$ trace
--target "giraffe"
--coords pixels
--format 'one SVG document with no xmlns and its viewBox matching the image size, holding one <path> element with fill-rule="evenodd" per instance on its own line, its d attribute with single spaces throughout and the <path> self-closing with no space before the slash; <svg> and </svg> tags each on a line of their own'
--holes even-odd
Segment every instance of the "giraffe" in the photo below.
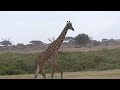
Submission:
<svg viewBox="0 0 120 90">
<path fill-rule="evenodd" d="M 67 21 L 67 23 L 63 30 L 57 39 L 52 42 L 45 51 L 41 52 L 38 56 L 37 60 L 36 61 L 36 70 L 35 74 L 34 79 L 36 79 L 39 73 L 42 74 L 43 78 L 46 79 L 45 71 L 44 70 L 44 66 L 45 62 L 49 62 L 52 66 L 51 77 L 51 79 L 53 79 L 54 73 L 54 68 L 57 68 L 57 71 L 58 69 L 61 75 L 61 80 L 63 77 L 63 72 L 60 66 L 57 62 L 58 50 L 60 47 L 62 43 L 63 42 L 68 30 L 70 30 L 74 31 L 74 27 L 73 29 L 72 24 L 70 21 Z"/>
</svg>

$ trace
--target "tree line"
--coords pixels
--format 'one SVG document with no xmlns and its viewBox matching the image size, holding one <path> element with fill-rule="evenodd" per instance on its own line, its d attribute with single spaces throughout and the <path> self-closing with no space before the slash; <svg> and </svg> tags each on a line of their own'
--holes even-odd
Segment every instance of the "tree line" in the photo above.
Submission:
<svg viewBox="0 0 120 90">
<path fill-rule="evenodd" d="M 69 37 L 65 37 L 65 41 L 70 41 L 68 40 L 74 41 L 76 42 L 74 43 L 86 45 L 86 43 L 90 41 L 89 36 L 86 34 L 78 34 L 75 38 L 71 37 L 67 36 Z M 38 46 L 44 44 L 44 42 L 37 40 L 33 40 L 29 42 L 31 45 Z M 6 39 L 2 41 L 1 40 L 0 44 L 4 46 L 8 46 L 12 45 L 12 42 L 10 40 L 6 40 Z M 52 42 L 55 41 L 54 40 L 54 39 L 53 37 L 51 41 L 50 38 L 48 40 Z M 17 43 L 20 44 L 22 43 Z M 53 41 L 52 41 L 52 40 L 53 40 Z"/>
<path fill-rule="evenodd" d="M 69 42 L 67 43 L 72 44 L 73 44 L 77 46 L 84 47 L 86 47 L 87 44 L 91 43 L 95 46 L 100 45 L 101 43 L 101 42 L 96 40 L 92 40 L 92 39 L 93 38 L 89 37 L 90 36 L 84 33 L 81 34 L 76 35 L 78 36 L 73 37 L 69 36 L 65 37 L 63 44 L 64 43 Z M 39 46 L 47 44 L 39 40 L 33 40 L 29 42 L 30 43 L 25 46 Z M 119 38 L 119 41 L 113 40 L 115 39 L 109 39 L 111 40 L 103 38 L 102 40 L 102 44 L 103 43 L 106 45 L 108 45 L 110 43 L 114 43 L 119 44 L 120 40 Z M 6 40 L 1 41 L 0 44 L 3 46 L 12 46 L 12 41 L 8 40 L 4 39 Z M 20 43 L 19 43 L 15 46 L 24 46 L 24 44 Z M 51 42 L 53 42 L 55 39 L 53 37 L 51 41 L 50 37 L 48 40 Z"/>
</svg>

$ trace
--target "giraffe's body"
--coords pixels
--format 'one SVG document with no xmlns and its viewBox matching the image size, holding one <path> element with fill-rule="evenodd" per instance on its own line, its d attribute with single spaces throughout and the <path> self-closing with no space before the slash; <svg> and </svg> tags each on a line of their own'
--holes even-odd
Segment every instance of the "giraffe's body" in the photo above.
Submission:
<svg viewBox="0 0 120 90">
<path fill-rule="evenodd" d="M 52 64 L 52 73 L 51 78 L 53 78 L 54 72 L 54 68 L 57 67 L 61 73 L 61 80 L 62 78 L 63 73 L 60 67 L 56 61 L 57 61 L 58 50 L 60 47 L 64 39 L 66 34 L 67 34 L 68 29 L 74 30 L 71 23 L 70 24 L 70 20 L 69 23 L 68 21 L 65 27 L 60 35 L 55 41 L 50 44 L 46 50 L 40 53 L 37 59 L 37 69 L 35 74 L 35 78 L 36 80 L 37 76 L 39 73 L 43 75 L 44 78 L 46 78 L 44 71 L 44 63 L 46 62 L 50 62 L 48 63 Z"/>
</svg>

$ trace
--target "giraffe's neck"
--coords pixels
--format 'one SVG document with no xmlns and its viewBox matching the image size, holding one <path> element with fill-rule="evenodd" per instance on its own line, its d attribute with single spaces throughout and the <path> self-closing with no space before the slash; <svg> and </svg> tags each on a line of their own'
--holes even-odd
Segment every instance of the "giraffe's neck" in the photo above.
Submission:
<svg viewBox="0 0 120 90">
<path fill-rule="evenodd" d="M 59 49 L 62 43 L 63 42 L 68 30 L 68 29 L 69 28 L 65 27 L 59 36 L 52 44 L 52 45 L 56 47 L 54 47 L 57 51 Z"/>
</svg>

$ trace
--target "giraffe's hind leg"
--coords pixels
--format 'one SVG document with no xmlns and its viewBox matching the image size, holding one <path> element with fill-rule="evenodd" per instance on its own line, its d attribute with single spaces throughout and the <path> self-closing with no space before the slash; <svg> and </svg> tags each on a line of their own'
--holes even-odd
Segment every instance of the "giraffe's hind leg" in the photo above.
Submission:
<svg viewBox="0 0 120 90">
<path fill-rule="evenodd" d="M 44 72 L 44 67 L 43 65 L 41 69 L 43 70 L 41 72 L 43 77 L 45 78 L 43 79 L 46 79 L 45 70 Z"/>
<path fill-rule="evenodd" d="M 36 79 L 40 71 L 40 68 L 38 64 L 37 67 L 34 77 L 34 79 Z"/>
<path fill-rule="evenodd" d="M 43 63 L 39 63 L 39 66 L 37 63 L 37 67 L 36 72 L 34 78 L 35 80 L 37 78 L 38 74 L 43 74 L 41 75 L 45 78 L 43 79 L 46 79 L 46 75 L 45 75 Z"/>
</svg>

